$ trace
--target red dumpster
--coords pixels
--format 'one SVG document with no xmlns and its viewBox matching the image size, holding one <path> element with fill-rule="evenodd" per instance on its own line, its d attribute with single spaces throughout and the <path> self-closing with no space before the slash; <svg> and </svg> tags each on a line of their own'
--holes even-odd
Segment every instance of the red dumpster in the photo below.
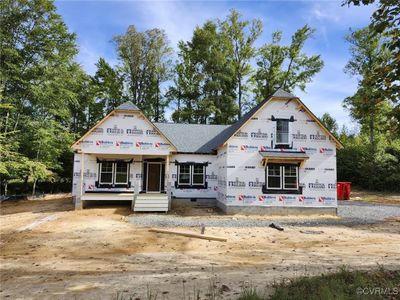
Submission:
<svg viewBox="0 0 400 300">
<path fill-rule="evenodd" d="M 351 182 L 337 182 L 337 196 L 338 200 L 348 200 L 350 199 L 351 187 Z"/>
</svg>

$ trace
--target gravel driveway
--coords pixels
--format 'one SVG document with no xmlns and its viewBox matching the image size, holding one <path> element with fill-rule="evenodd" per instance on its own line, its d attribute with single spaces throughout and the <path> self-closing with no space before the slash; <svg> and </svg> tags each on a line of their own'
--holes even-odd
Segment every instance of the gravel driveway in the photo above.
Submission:
<svg viewBox="0 0 400 300">
<path fill-rule="evenodd" d="M 338 210 L 338 215 L 341 219 L 321 218 L 314 218 L 310 219 L 302 218 L 290 218 L 290 216 L 276 220 L 244 218 L 237 218 L 233 216 L 228 216 L 186 217 L 173 215 L 149 214 L 137 214 L 129 216 L 129 221 L 137 226 L 150 227 L 150 226 L 165 227 L 198 227 L 202 225 L 210 227 L 266 227 L 273 223 L 278 223 L 281 225 L 295 225 L 308 226 L 331 225 L 345 225 L 349 226 L 378 223 L 389 217 L 400 216 L 400 205 L 385 205 L 345 201 L 339 201 Z"/>
</svg>

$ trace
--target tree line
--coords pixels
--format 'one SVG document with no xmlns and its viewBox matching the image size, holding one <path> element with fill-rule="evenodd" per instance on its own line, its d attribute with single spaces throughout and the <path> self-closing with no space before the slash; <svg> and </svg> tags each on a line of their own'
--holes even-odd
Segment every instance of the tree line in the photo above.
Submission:
<svg viewBox="0 0 400 300">
<path fill-rule="evenodd" d="M 88 75 L 75 60 L 78 52 L 75 35 L 69 31 L 51 0 L 3 0 L 0 5 L 1 40 L 0 109 L 0 184 L 2 195 L 9 189 L 17 193 L 25 192 L 29 186 L 34 194 L 38 181 L 42 192 L 57 189 L 70 190 L 72 170 L 72 155 L 70 147 L 74 140 L 89 129 L 114 108 L 126 101 L 132 101 L 153 121 L 166 121 L 166 109 L 172 110 L 172 120 L 176 122 L 219 124 L 231 124 L 241 117 L 244 113 L 279 87 L 291 92 L 297 88 L 305 90 L 306 86 L 324 65 L 320 55 L 308 55 L 303 51 L 304 45 L 313 35 L 315 30 L 305 25 L 294 33 L 288 46 L 282 43 L 283 32 L 275 31 L 267 43 L 260 42 L 263 26 L 259 19 L 247 20 L 237 11 L 233 10 L 223 19 L 209 20 L 195 28 L 190 40 L 179 42 L 175 51 L 164 30 L 157 28 L 140 31 L 132 24 L 125 32 L 112 38 L 119 61 L 114 67 L 103 58 L 98 59 L 95 75 Z M 364 132 L 371 122 L 362 118 L 365 108 L 371 117 L 370 109 L 362 107 L 362 95 L 369 95 L 379 109 L 373 109 L 373 137 L 377 145 L 376 133 L 381 132 L 382 113 L 393 121 L 392 131 L 399 127 L 393 110 L 399 103 L 376 99 L 366 88 L 345 102 Z M 391 65 L 396 50 L 385 44 L 392 39 L 384 32 L 390 26 L 386 26 L 378 38 L 378 46 L 385 46 L 389 59 L 383 62 Z M 360 89 L 369 82 L 377 82 L 375 70 L 370 79 L 360 81 Z M 374 91 L 387 86 L 391 77 L 386 76 L 385 82 L 373 87 Z M 389 92 L 385 91 L 385 100 L 390 98 Z M 349 67 L 349 72 L 356 72 Z"/>
</svg>

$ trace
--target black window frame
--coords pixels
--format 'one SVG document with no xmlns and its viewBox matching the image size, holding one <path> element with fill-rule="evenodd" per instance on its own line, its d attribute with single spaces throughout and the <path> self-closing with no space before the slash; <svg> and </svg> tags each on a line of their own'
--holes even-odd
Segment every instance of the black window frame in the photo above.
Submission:
<svg viewBox="0 0 400 300">
<path fill-rule="evenodd" d="M 206 176 L 208 163 L 186 162 L 178 162 L 176 161 L 175 163 L 177 167 L 177 175 L 175 183 L 175 188 L 180 189 L 207 189 L 208 187 L 207 177 Z M 193 181 L 194 173 L 194 169 L 195 165 L 197 167 L 202 165 L 203 169 L 203 183 L 201 184 L 194 184 Z M 180 183 L 180 167 L 182 166 L 188 166 L 189 168 L 189 183 Z"/>
<path fill-rule="evenodd" d="M 124 160 L 103 160 L 97 159 L 98 169 L 97 181 L 95 183 L 96 188 L 129 188 L 131 187 L 130 174 L 130 169 L 132 161 L 132 160 L 128 161 Z M 127 182 L 125 183 L 116 183 L 116 172 L 117 166 L 115 166 L 119 163 L 126 163 L 127 167 Z M 102 165 L 104 163 L 111 163 L 112 165 L 112 182 L 110 183 L 101 183 Z"/>
<path fill-rule="evenodd" d="M 294 115 L 289 118 L 277 118 L 272 115 L 271 117 L 271 121 L 276 122 L 276 126 L 273 140 L 271 140 L 271 146 L 276 149 L 293 149 L 293 141 L 291 135 L 291 127 L 291 123 L 295 122 Z M 277 143 L 278 129 L 278 122 L 281 122 L 279 121 L 283 121 L 287 122 L 288 130 L 288 143 Z"/>
<path fill-rule="evenodd" d="M 278 146 L 286 146 L 290 145 L 290 120 L 288 119 L 277 119 L 276 122 L 275 142 L 275 144 Z M 283 135 L 286 134 L 287 136 L 287 142 L 278 141 L 278 135 L 282 140 L 282 135 Z M 278 132 L 279 127 L 287 127 L 287 131 L 283 132 Z"/>
<path fill-rule="evenodd" d="M 265 183 L 262 188 L 262 192 L 265 194 L 302 194 L 302 190 L 303 188 L 304 187 L 300 186 L 299 179 L 299 174 L 300 164 L 298 163 L 268 163 L 265 167 Z M 279 166 L 280 170 L 280 188 L 272 188 L 268 187 L 268 176 L 269 166 L 275 166 L 273 167 Z M 285 168 L 288 167 L 292 167 L 294 166 L 296 167 L 297 187 L 296 189 L 292 188 L 285 188 Z"/>
</svg>

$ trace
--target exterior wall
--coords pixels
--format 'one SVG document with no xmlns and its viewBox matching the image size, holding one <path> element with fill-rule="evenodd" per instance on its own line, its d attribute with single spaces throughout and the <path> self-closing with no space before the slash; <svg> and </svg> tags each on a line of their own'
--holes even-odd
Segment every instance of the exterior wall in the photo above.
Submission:
<svg viewBox="0 0 400 300">
<path fill-rule="evenodd" d="M 167 155 L 173 150 L 173 146 L 162 136 L 158 132 L 152 124 L 146 120 L 141 114 L 132 112 L 122 113 L 123 112 L 112 115 L 107 119 L 98 127 L 93 130 L 90 134 L 77 145 L 77 149 L 81 149 L 84 153 L 109 154 L 150 155 Z"/>
<path fill-rule="evenodd" d="M 218 198 L 223 207 L 275 206 L 292 207 L 337 208 L 336 189 L 336 146 L 322 130 L 317 123 L 300 108 L 295 101 L 272 100 L 247 123 L 238 134 L 228 140 L 227 161 L 226 165 L 227 171 L 227 181 L 220 184 L 227 186 L 225 199 Z M 282 151 L 281 149 L 273 150 L 270 142 L 274 140 L 276 122 L 271 120 L 272 115 L 276 118 L 289 118 L 294 115 L 295 122 L 290 122 L 290 133 L 293 143 L 293 149 L 283 151 L 304 151 L 309 155 L 309 159 L 304 162 L 299 169 L 299 184 L 304 187 L 301 195 L 289 194 L 262 194 L 262 187 L 265 183 L 265 169 L 261 164 L 262 157 L 258 152 L 262 150 L 275 151 Z"/>
<path fill-rule="evenodd" d="M 96 188 L 95 183 L 98 179 L 98 171 L 97 156 L 93 155 L 85 154 L 84 157 L 83 192 L 93 192 L 110 191 L 110 188 Z M 139 157 L 132 157 L 132 162 L 130 166 L 129 180 L 131 181 L 131 188 L 113 188 L 112 190 L 117 192 L 132 191 L 134 190 L 134 185 L 138 183 L 141 190 L 142 181 L 141 180 L 142 173 L 141 158 Z M 76 196 L 79 188 L 80 181 L 81 163 L 81 159 L 82 155 L 76 152 L 74 155 L 73 181 L 72 192 L 72 196 Z"/>
<path fill-rule="evenodd" d="M 227 146 L 223 147 L 221 147 L 218 149 L 216 161 L 217 161 L 218 171 L 218 182 L 217 203 L 228 204 L 226 203 L 232 200 L 227 198 L 227 157 L 228 159 L 227 150 Z"/>
<path fill-rule="evenodd" d="M 142 190 L 142 163 L 143 155 L 150 155 L 147 157 L 158 157 L 165 158 L 173 148 L 167 140 L 156 131 L 154 126 L 143 117 L 140 113 L 134 112 L 130 112 L 124 113 L 120 112 L 112 115 L 75 146 L 75 150 L 80 150 L 85 153 L 83 191 L 111 191 L 107 188 L 96 188 L 95 183 L 98 179 L 98 169 L 97 158 L 102 159 L 118 159 L 131 160 L 129 179 L 131 182 L 131 188 L 113 188 L 112 191 L 120 192 L 127 191 L 133 191 L 135 184 L 139 186 L 139 190 Z M 73 186 L 72 195 L 76 196 L 78 184 L 80 180 L 81 158 L 81 154 L 76 153 L 74 157 Z"/>
<path fill-rule="evenodd" d="M 176 154 L 171 156 L 170 160 L 171 188 L 172 196 L 179 198 L 217 198 L 218 182 L 218 169 L 216 155 L 185 154 Z M 177 182 L 177 167 L 175 164 L 175 160 L 181 163 L 186 162 L 192 162 L 203 163 L 208 162 L 208 166 L 206 168 L 206 175 L 207 189 L 183 189 L 175 188 L 175 182 Z"/>
</svg>

